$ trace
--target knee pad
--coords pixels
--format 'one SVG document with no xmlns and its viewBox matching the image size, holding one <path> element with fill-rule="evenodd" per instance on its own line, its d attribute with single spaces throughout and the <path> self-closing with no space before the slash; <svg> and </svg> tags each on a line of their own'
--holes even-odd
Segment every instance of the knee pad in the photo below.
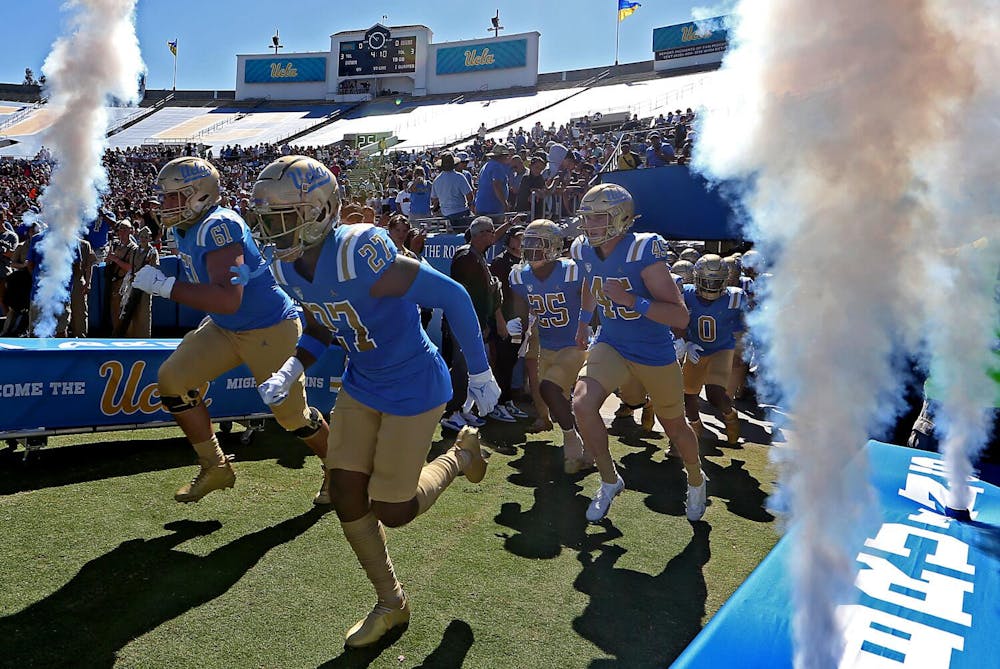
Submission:
<svg viewBox="0 0 1000 669">
<path fill-rule="evenodd" d="M 293 431 L 294 435 L 301 439 L 308 439 L 317 433 L 321 428 L 323 424 L 323 417 L 320 411 L 314 407 L 309 407 L 309 415 L 307 424 Z"/>
<path fill-rule="evenodd" d="M 161 396 L 160 400 L 165 410 L 172 414 L 179 414 L 197 407 L 201 402 L 200 392 L 196 390 L 190 390 L 183 396 Z"/>
</svg>

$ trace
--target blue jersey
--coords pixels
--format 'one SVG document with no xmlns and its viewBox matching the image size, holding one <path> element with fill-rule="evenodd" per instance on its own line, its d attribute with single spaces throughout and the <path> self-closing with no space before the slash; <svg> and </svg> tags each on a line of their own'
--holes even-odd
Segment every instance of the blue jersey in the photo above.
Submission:
<svg viewBox="0 0 1000 669">
<path fill-rule="evenodd" d="M 741 288 L 727 287 L 722 295 L 716 300 L 708 301 L 698 297 L 694 285 L 684 285 L 683 296 L 690 314 L 690 319 L 686 335 L 687 340 L 703 347 L 702 355 L 709 355 L 720 351 L 735 349 L 735 334 L 744 330 L 744 311 L 746 307 L 745 295 Z"/>
<path fill-rule="evenodd" d="M 527 264 L 515 266 L 510 272 L 509 281 L 511 289 L 528 303 L 531 312 L 537 319 L 541 347 L 550 350 L 558 350 L 574 346 L 581 302 L 582 277 L 576 264 L 571 260 L 563 258 L 556 260 L 556 266 L 545 280 L 539 279 Z"/>
<path fill-rule="evenodd" d="M 273 275 L 268 269 L 248 226 L 237 213 L 229 209 L 216 206 L 198 223 L 186 230 L 174 229 L 178 255 L 182 261 L 188 281 L 194 283 L 208 283 L 210 279 L 208 272 L 206 258 L 208 254 L 234 244 L 241 245 L 244 262 L 252 274 L 249 282 L 243 286 L 243 295 L 240 307 L 234 314 L 208 314 L 219 327 L 233 331 L 243 331 L 269 327 L 283 320 L 297 318 L 293 301 L 277 287 Z"/>
<path fill-rule="evenodd" d="M 602 260 L 582 235 L 576 239 L 571 248 L 571 256 L 580 268 L 585 280 L 584 287 L 595 295 L 597 302 L 595 313 L 599 314 L 601 325 L 595 341 L 609 344 L 628 360 L 645 365 L 664 366 L 677 361 L 673 346 L 673 335 L 669 326 L 655 322 L 624 306 L 616 304 L 606 297 L 602 286 L 609 280 L 621 280 L 629 292 L 652 301 L 653 297 L 642 281 L 641 271 L 653 263 L 663 263 L 669 248 L 663 238 L 654 233 L 628 233 L 623 236 L 607 258 Z"/>
<path fill-rule="evenodd" d="M 313 281 L 307 280 L 296 271 L 294 263 L 276 262 L 272 265 L 278 283 L 299 301 L 317 320 L 334 334 L 348 353 L 348 360 L 342 386 L 359 402 L 384 413 L 405 416 L 417 415 L 447 402 L 453 396 L 449 372 L 438 351 L 421 326 L 418 306 L 412 301 L 398 297 L 373 298 L 369 290 L 396 259 L 397 249 L 385 230 L 368 224 L 338 226 L 325 240 L 317 264 Z"/>
</svg>

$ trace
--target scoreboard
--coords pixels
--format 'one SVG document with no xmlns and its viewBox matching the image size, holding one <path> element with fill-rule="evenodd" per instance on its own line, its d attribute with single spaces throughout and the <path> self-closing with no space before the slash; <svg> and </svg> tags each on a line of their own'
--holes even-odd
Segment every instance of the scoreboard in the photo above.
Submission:
<svg viewBox="0 0 1000 669">
<path fill-rule="evenodd" d="M 346 41 L 340 43 L 339 65 L 339 77 L 365 76 L 404 73 L 414 73 L 416 69 L 416 36 L 396 37 L 389 36 L 388 31 L 370 30 L 362 40 Z"/>
</svg>

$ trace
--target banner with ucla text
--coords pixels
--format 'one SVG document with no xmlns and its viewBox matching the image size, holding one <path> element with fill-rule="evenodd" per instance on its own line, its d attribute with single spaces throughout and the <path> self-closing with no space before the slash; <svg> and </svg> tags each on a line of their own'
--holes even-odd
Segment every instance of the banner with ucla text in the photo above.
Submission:
<svg viewBox="0 0 1000 669">
<path fill-rule="evenodd" d="M 303 58 L 274 58 L 245 60 L 244 83 L 286 83 L 319 82 L 326 81 L 327 65 L 327 57 L 307 57 Z"/>
<path fill-rule="evenodd" d="M 866 538 L 856 557 L 856 601 L 839 606 L 836 614 L 842 626 L 844 651 L 839 667 L 887 667 L 932 669 L 997 667 L 1000 652 L 1000 488 L 971 478 L 973 498 L 970 521 L 955 520 L 945 515 L 946 467 L 940 455 L 872 441 L 867 448 L 870 475 L 878 503 L 869 524 L 862 528 Z M 677 669 L 716 667 L 792 668 L 790 564 L 795 529 L 779 543 L 672 665 Z"/>
<path fill-rule="evenodd" d="M 486 41 L 465 46 L 445 47 L 437 49 L 436 55 L 435 70 L 437 75 L 447 75 L 488 70 L 524 67 L 527 63 L 527 40 L 522 39 L 514 40 Z"/>
<path fill-rule="evenodd" d="M 171 421 L 172 417 L 162 408 L 156 384 L 158 368 L 180 342 L 175 339 L 139 340 L 117 339 L 0 339 L 0 434 L 42 429 L 49 430 L 102 427 Z M 267 414 L 268 410 L 258 395 L 254 378 L 248 369 L 242 365 L 206 384 L 202 390 L 209 413 L 215 420 Z M 339 347 L 331 347 L 321 359 L 305 372 L 309 404 L 326 413 L 331 409 L 339 389 L 346 356 Z"/>
<path fill-rule="evenodd" d="M 699 21 L 673 25 L 654 29 L 653 36 L 653 50 L 656 60 L 668 60 L 725 51 L 728 44 L 728 31 L 726 27 L 728 17 L 721 16 Z"/>
</svg>

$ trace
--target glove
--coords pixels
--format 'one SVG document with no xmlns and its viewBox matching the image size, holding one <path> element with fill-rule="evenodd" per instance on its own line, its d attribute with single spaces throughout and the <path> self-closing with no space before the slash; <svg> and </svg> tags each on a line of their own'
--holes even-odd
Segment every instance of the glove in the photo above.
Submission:
<svg viewBox="0 0 1000 669">
<path fill-rule="evenodd" d="M 686 349 L 686 354 L 689 361 L 696 364 L 700 359 L 700 354 L 703 350 L 703 347 L 692 342 L 687 342 Z"/>
<path fill-rule="evenodd" d="M 287 398 L 291 385 L 303 374 L 304 368 L 301 361 L 293 355 L 275 372 L 266 380 L 258 386 L 258 391 L 265 404 L 269 406 L 280 404 Z"/>
<path fill-rule="evenodd" d="M 675 355 L 679 361 L 683 361 L 686 352 L 687 344 L 686 340 L 682 338 L 675 338 L 673 343 L 675 350 Z"/>
<path fill-rule="evenodd" d="M 132 287 L 143 291 L 153 295 L 169 299 L 173 287 L 176 280 L 174 277 L 168 277 L 157 268 L 151 265 L 147 265 L 138 271 L 132 281 Z"/>
<path fill-rule="evenodd" d="M 490 369 L 484 371 L 476 374 L 470 374 L 468 391 L 470 398 L 474 401 L 477 406 L 481 416 L 485 416 L 491 412 L 495 407 L 499 398 L 501 391 Z"/>
<path fill-rule="evenodd" d="M 523 334 L 523 325 L 521 319 L 518 317 L 507 321 L 506 325 L 509 336 L 518 336 Z"/>
</svg>

